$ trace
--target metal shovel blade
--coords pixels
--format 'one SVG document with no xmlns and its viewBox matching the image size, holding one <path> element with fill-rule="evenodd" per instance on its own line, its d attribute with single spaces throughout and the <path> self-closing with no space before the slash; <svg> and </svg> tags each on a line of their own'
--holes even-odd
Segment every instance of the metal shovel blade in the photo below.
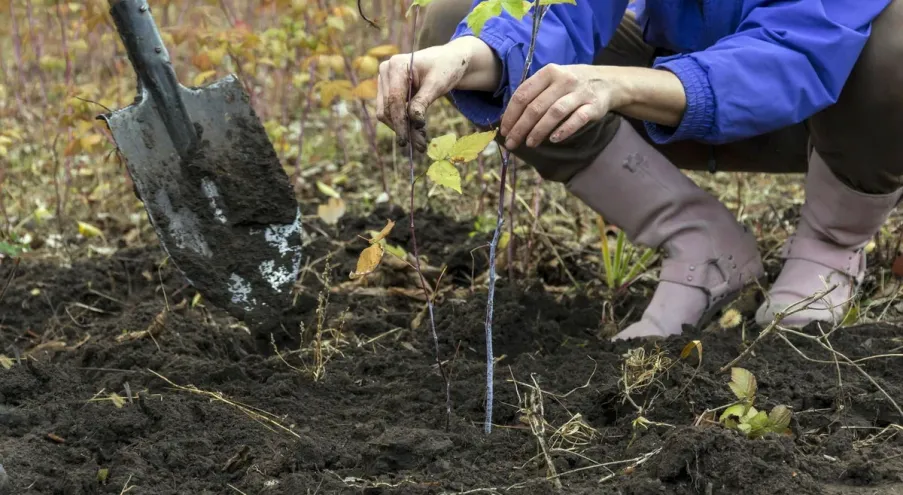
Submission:
<svg viewBox="0 0 903 495">
<path fill-rule="evenodd" d="M 111 0 L 111 12 L 138 77 L 139 93 L 133 105 L 100 117 L 106 122 L 164 250 L 186 279 L 210 302 L 258 329 L 278 325 L 281 314 L 291 306 L 293 286 L 302 262 L 300 210 L 288 178 L 240 82 L 231 75 L 203 88 L 187 88 L 179 84 L 146 3 L 142 0 Z"/>
</svg>

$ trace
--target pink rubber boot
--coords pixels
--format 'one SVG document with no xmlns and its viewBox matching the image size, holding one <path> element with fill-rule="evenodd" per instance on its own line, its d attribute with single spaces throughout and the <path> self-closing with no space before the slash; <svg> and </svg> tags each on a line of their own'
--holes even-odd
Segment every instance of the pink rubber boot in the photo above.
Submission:
<svg viewBox="0 0 903 495">
<path fill-rule="evenodd" d="M 735 299 L 746 285 L 765 276 L 755 239 L 720 201 L 699 187 L 642 138 L 632 126 L 623 120 L 613 140 L 591 165 L 581 171 L 567 183 L 568 190 L 605 218 L 621 228 L 633 244 L 663 249 L 665 255 L 656 291 L 640 321 L 631 325 L 615 336 L 614 340 L 641 337 L 664 337 L 681 334 L 683 324 L 703 326 L 725 305 Z"/>
<path fill-rule="evenodd" d="M 766 302 L 757 310 L 756 321 L 761 325 L 771 324 L 778 312 L 836 284 L 838 285 L 823 298 L 813 302 L 809 307 L 782 319 L 783 326 L 800 328 L 813 321 L 840 323 L 849 307 L 849 301 L 865 274 L 866 262 L 864 248 L 884 223 L 901 198 L 901 191 L 883 195 L 870 195 L 853 190 L 836 178 L 817 152 L 813 151 L 805 184 L 805 198 L 796 232 L 785 242 L 781 255 L 785 262 L 780 274 L 769 292 Z"/>
</svg>

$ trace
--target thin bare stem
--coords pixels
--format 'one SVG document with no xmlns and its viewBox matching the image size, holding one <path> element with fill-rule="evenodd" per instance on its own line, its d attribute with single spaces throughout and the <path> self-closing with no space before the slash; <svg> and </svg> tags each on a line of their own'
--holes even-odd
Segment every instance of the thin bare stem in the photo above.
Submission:
<svg viewBox="0 0 903 495">
<path fill-rule="evenodd" d="M 515 273 L 515 268 L 514 264 L 515 258 L 515 235 L 514 228 L 515 224 L 516 200 L 517 172 L 517 160 L 513 159 L 511 165 L 511 190 L 509 210 L 509 238 L 507 247 L 508 261 L 508 270 L 510 283 L 514 283 Z"/>
<path fill-rule="evenodd" d="M 826 343 L 821 338 L 809 335 L 786 328 L 779 327 L 779 336 L 787 343 L 805 358 L 810 359 L 791 343 L 785 334 L 790 334 L 816 342 L 835 357 L 840 359 L 842 363 L 853 367 L 861 374 L 885 396 L 900 416 L 903 419 L 903 410 L 887 391 L 870 375 L 858 364 L 845 355 L 833 349 L 833 346 Z"/>
<path fill-rule="evenodd" d="M 491 433 L 492 425 L 494 390 L 493 384 L 494 364 L 492 328 L 496 278 L 496 253 L 504 218 L 504 211 L 506 180 L 510 159 L 510 153 L 507 149 L 502 153 L 499 147 L 501 155 L 500 184 L 496 226 L 490 246 L 489 273 L 489 283 L 485 321 L 486 355 L 486 408 L 484 426 L 485 433 Z M 535 4 L 531 40 L 520 82 L 521 84 L 526 80 L 534 54 L 536 41 L 541 21 L 547 7 Z"/>
<path fill-rule="evenodd" d="M 413 139 L 408 142 L 408 154 L 410 174 L 410 190 L 409 223 L 415 268 L 419 278 L 421 287 L 427 302 L 430 324 L 431 335 L 434 343 L 436 363 L 445 385 L 446 399 L 446 418 L 445 427 L 447 431 L 450 427 L 452 404 L 450 390 L 450 380 L 441 359 L 439 343 L 435 325 L 434 308 L 432 297 L 422 270 L 416 236 L 414 201 L 415 196 L 416 176 Z M 413 95 L 413 71 L 414 53 L 412 49 L 408 75 L 409 84 L 407 101 L 410 101 Z M 416 28 L 417 19 L 419 8 L 414 9 L 413 24 Z M 410 118 L 407 122 L 409 135 L 414 131 Z M 412 33 L 416 33 L 416 29 L 412 29 Z"/>
<path fill-rule="evenodd" d="M 761 341 L 775 330 L 786 317 L 806 309 L 815 302 L 823 298 L 838 286 L 835 284 L 827 288 L 788 306 L 785 310 L 778 312 L 773 320 L 757 337 L 754 342 L 744 350 L 741 354 L 719 369 L 719 373 L 723 373 L 733 367 L 750 353 L 756 346 Z"/>
</svg>

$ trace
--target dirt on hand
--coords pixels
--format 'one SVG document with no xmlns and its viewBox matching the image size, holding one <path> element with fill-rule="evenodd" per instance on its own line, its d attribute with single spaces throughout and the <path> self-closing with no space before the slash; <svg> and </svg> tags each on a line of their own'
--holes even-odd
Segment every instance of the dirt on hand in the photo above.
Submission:
<svg viewBox="0 0 903 495">
<path fill-rule="evenodd" d="M 310 260 L 322 260 L 307 273 L 293 310 L 294 324 L 257 336 L 202 301 L 170 266 L 159 267 L 164 255 L 158 247 L 121 251 L 111 257 L 76 261 L 67 269 L 52 261 L 23 260 L 0 304 L 0 352 L 11 359 L 0 371 L 0 461 L 9 478 L 10 494 L 150 494 L 461 493 L 556 493 L 525 407 L 539 386 L 544 413 L 544 442 L 565 494 L 903 494 L 903 421 L 887 397 L 903 400 L 903 361 L 894 357 L 860 360 L 857 368 L 837 363 L 828 351 L 810 339 L 788 336 L 795 348 L 777 338 L 764 339 L 740 365 L 754 373 L 758 381 L 757 407 L 768 410 L 779 404 L 792 408 L 791 436 L 771 435 L 753 441 L 698 416 L 735 401 L 721 367 L 744 350 L 739 330 L 693 331 L 656 345 L 633 342 L 613 343 L 599 336 L 606 300 L 593 295 L 564 296 L 545 289 L 543 279 L 513 287 L 501 282 L 495 308 L 496 424 L 492 435 L 483 435 L 485 292 L 470 290 L 471 246 L 459 244 L 471 227 L 431 214 L 418 214 L 423 250 L 433 266 L 450 263 L 446 283 L 455 284 L 437 304 L 437 331 L 452 380 L 452 428 L 445 432 L 444 386 L 434 365 L 432 342 L 424 325 L 411 329 L 411 323 L 423 310 L 423 302 L 405 292 L 380 291 L 376 282 L 348 286 L 348 274 L 365 243 L 354 240 L 365 229 L 380 230 L 387 216 L 398 221 L 402 212 L 388 209 L 366 218 L 343 218 L 336 240 L 318 236 L 308 248 Z M 899 327 L 870 325 L 840 330 L 831 337 L 833 348 L 853 360 L 900 351 Z M 315 362 L 310 343 L 299 353 L 301 336 L 316 331 L 326 254 L 330 254 L 332 286 L 319 347 L 329 357 L 317 382 L 306 371 Z M 702 358 L 680 358 L 681 349 L 694 338 L 702 341 Z M 407 246 L 406 229 L 396 229 L 388 242 Z M 0 281 L 6 281 L 14 267 L 0 264 Z M 385 266 L 379 271 L 390 286 L 395 275 Z M 628 400 L 624 385 L 635 387 Z"/>
</svg>

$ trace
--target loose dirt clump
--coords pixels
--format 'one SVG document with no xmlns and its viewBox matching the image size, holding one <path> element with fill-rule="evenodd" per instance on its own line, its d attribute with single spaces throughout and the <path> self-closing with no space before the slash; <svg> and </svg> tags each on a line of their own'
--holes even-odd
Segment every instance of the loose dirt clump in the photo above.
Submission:
<svg viewBox="0 0 903 495">
<path fill-rule="evenodd" d="M 602 331 L 609 310 L 601 297 L 552 291 L 543 280 L 500 284 L 495 310 L 496 424 L 492 435 L 483 435 L 485 292 L 471 288 L 467 259 L 475 246 L 459 244 L 470 227 L 436 216 L 424 220 L 423 249 L 433 266 L 456 266 L 438 303 L 436 318 L 441 352 L 452 378 L 452 427 L 445 432 L 445 391 L 433 358 L 433 348 L 416 291 L 389 290 L 409 280 L 386 265 L 366 281 L 349 285 L 348 274 L 365 242 L 354 237 L 384 225 L 388 209 L 364 219 L 347 219 L 331 232 L 320 224 L 305 249 L 310 262 L 297 295 L 293 324 L 260 336 L 203 302 L 164 259 L 159 248 L 123 250 L 110 257 L 75 260 L 70 267 L 37 259 L 0 265 L 0 285 L 15 274 L 0 303 L 0 353 L 8 358 L 0 369 L 0 463 L 7 474 L 9 494 L 385 493 L 557 493 L 615 494 L 889 494 L 903 492 L 903 420 L 890 400 L 903 401 L 903 361 L 896 357 L 866 357 L 899 354 L 903 332 L 895 325 L 868 325 L 838 330 L 830 344 L 862 369 L 838 363 L 824 346 L 801 336 L 764 338 L 740 364 L 758 379 L 757 407 L 788 406 L 793 412 L 790 435 L 770 434 L 752 441 L 711 421 L 706 412 L 731 404 L 730 373 L 718 370 L 745 349 L 739 329 L 695 331 L 659 343 L 609 342 Z M 695 350 L 683 359 L 680 353 L 692 339 L 702 341 L 701 365 Z M 407 247 L 406 229 L 397 229 L 388 242 Z M 803 330 L 806 335 L 821 335 L 815 327 Z M 747 327 L 748 341 L 759 332 Z"/>
</svg>

